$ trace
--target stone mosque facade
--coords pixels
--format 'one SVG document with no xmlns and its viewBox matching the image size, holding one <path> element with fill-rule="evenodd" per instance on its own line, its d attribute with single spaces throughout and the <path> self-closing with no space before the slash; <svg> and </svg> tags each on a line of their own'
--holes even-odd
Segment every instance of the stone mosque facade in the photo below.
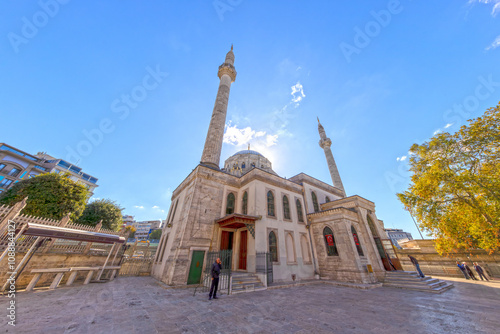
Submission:
<svg viewBox="0 0 500 334">
<path fill-rule="evenodd" d="M 237 152 L 225 161 L 223 168 L 219 167 L 230 88 L 236 77 L 233 47 L 218 70 L 220 83 L 200 163 L 194 169 L 173 192 L 171 205 L 153 264 L 152 276 L 169 285 L 185 285 L 199 282 L 202 274 L 199 266 L 207 261 L 207 253 L 227 249 L 232 250 L 232 270 L 256 273 L 256 253 L 267 252 L 272 260 L 273 282 L 292 282 L 292 274 L 296 280 L 315 279 L 325 279 L 356 283 L 375 283 L 383 280 L 386 270 L 391 270 L 389 263 L 392 245 L 385 233 L 382 221 L 377 219 L 374 203 L 357 195 L 347 197 L 330 147 L 331 143 L 318 119 L 319 145 L 324 151 L 333 186 L 304 173 L 285 179 L 272 170 L 272 163 L 261 154 L 250 149 Z"/>
</svg>

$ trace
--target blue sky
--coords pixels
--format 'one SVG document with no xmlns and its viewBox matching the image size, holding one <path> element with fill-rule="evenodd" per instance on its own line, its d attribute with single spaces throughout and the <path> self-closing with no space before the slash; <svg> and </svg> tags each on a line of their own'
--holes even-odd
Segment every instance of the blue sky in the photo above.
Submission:
<svg viewBox="0 0 500 334">
<path fill-rule="evenodd" d="M 402 228 L 419 236 L 410 218 L 394 194 L 407 188 L 409 180 L 407 169 L 408 150 L 413 143 L 422 143 L 438 131 L 452 131 L 499 102 L 500 88 L 500 30 L 500 1 L 466 0 L 449 2 L 399 1 L 259 1 L 239 0 L 161 1 L 43 1 L 3 1 L 0 16 L 0 85 L 1 127 L 0 140 L 33 154 L 42 151 L 78 164 L 83 170 L 99 179 L 95 197 L 114 199 L 138 220 L 165 219 L 170 203 L 171 193 L 199 162 L 218 86 L 217 70 L 233 42 L 238 76 L 231 90 L 221 163 L 232 154 L 247 147 L 247 143 L 270 159 L 276 172 L 285 178 L 303 172 L 332 184 L 323 152 L 318 145 L 317 115 L 332 140 L 332 149 L 348 195 L 359 195 L 375 202 L 378 216 L 389 227 Z"/>
</svg>

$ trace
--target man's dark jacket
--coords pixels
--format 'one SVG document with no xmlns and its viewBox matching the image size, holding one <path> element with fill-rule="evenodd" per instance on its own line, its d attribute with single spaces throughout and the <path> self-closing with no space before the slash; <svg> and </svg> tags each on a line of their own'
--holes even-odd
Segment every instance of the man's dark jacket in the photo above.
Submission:
<svg viewBox="0 0 500 334">
<path fill-rule="evenodd" d="M 212 264 L 211 273 L 212 278 L 219 278 L 220 273 L 222 268 L 221 264 L 219 264 L 216 262 Z"/>
<path fill-rule="evenodd" d="M 482 268 L 483 267 L 478 266 L 480 265 L 475 265 L 474 268 L 478 273 L 484 274 L 484 272 Z"/>
</svg>

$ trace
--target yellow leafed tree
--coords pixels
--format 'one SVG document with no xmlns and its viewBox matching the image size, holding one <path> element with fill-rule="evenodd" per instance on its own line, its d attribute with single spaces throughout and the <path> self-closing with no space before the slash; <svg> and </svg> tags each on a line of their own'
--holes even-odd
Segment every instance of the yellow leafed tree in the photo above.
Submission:
<svg viewBox="0 0 500 334">
<path fill-rule="evenodd" d="M 411 183 L 408 190 L 397 195 L 407 210 L 415 215 L 421 228 L 436 238 L 436 248 L 441 254 L 450 253 L 456 249 L 468 250 L 479 248 L 492 252 L 500 249 L 500 103 L 496 107 L 488 109 L 483 116 L 469 121 L 455 133 L 439 133 L 421 145 L 415 144 L 410 149 L 410 170 L 413 174 L 411 178 Z"/>
</svg>

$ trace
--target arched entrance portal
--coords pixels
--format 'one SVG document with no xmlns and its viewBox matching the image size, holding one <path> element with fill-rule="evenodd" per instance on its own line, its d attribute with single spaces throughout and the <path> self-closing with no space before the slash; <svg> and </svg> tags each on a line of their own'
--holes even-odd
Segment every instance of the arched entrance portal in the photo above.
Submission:
<svg viewBox="0 0 500 334">
<path fill-rule="evenodd" d="M 378 252 L 383 264 L 385 269 L 388 271 L 398 270 L 402 270 L 399 260 L 396 255 L 393 248 L 392 241 L 389 239 L 381 239 L 373 221 L 367 213 L 366 218 L 374 239 Z"/>
</svg>

